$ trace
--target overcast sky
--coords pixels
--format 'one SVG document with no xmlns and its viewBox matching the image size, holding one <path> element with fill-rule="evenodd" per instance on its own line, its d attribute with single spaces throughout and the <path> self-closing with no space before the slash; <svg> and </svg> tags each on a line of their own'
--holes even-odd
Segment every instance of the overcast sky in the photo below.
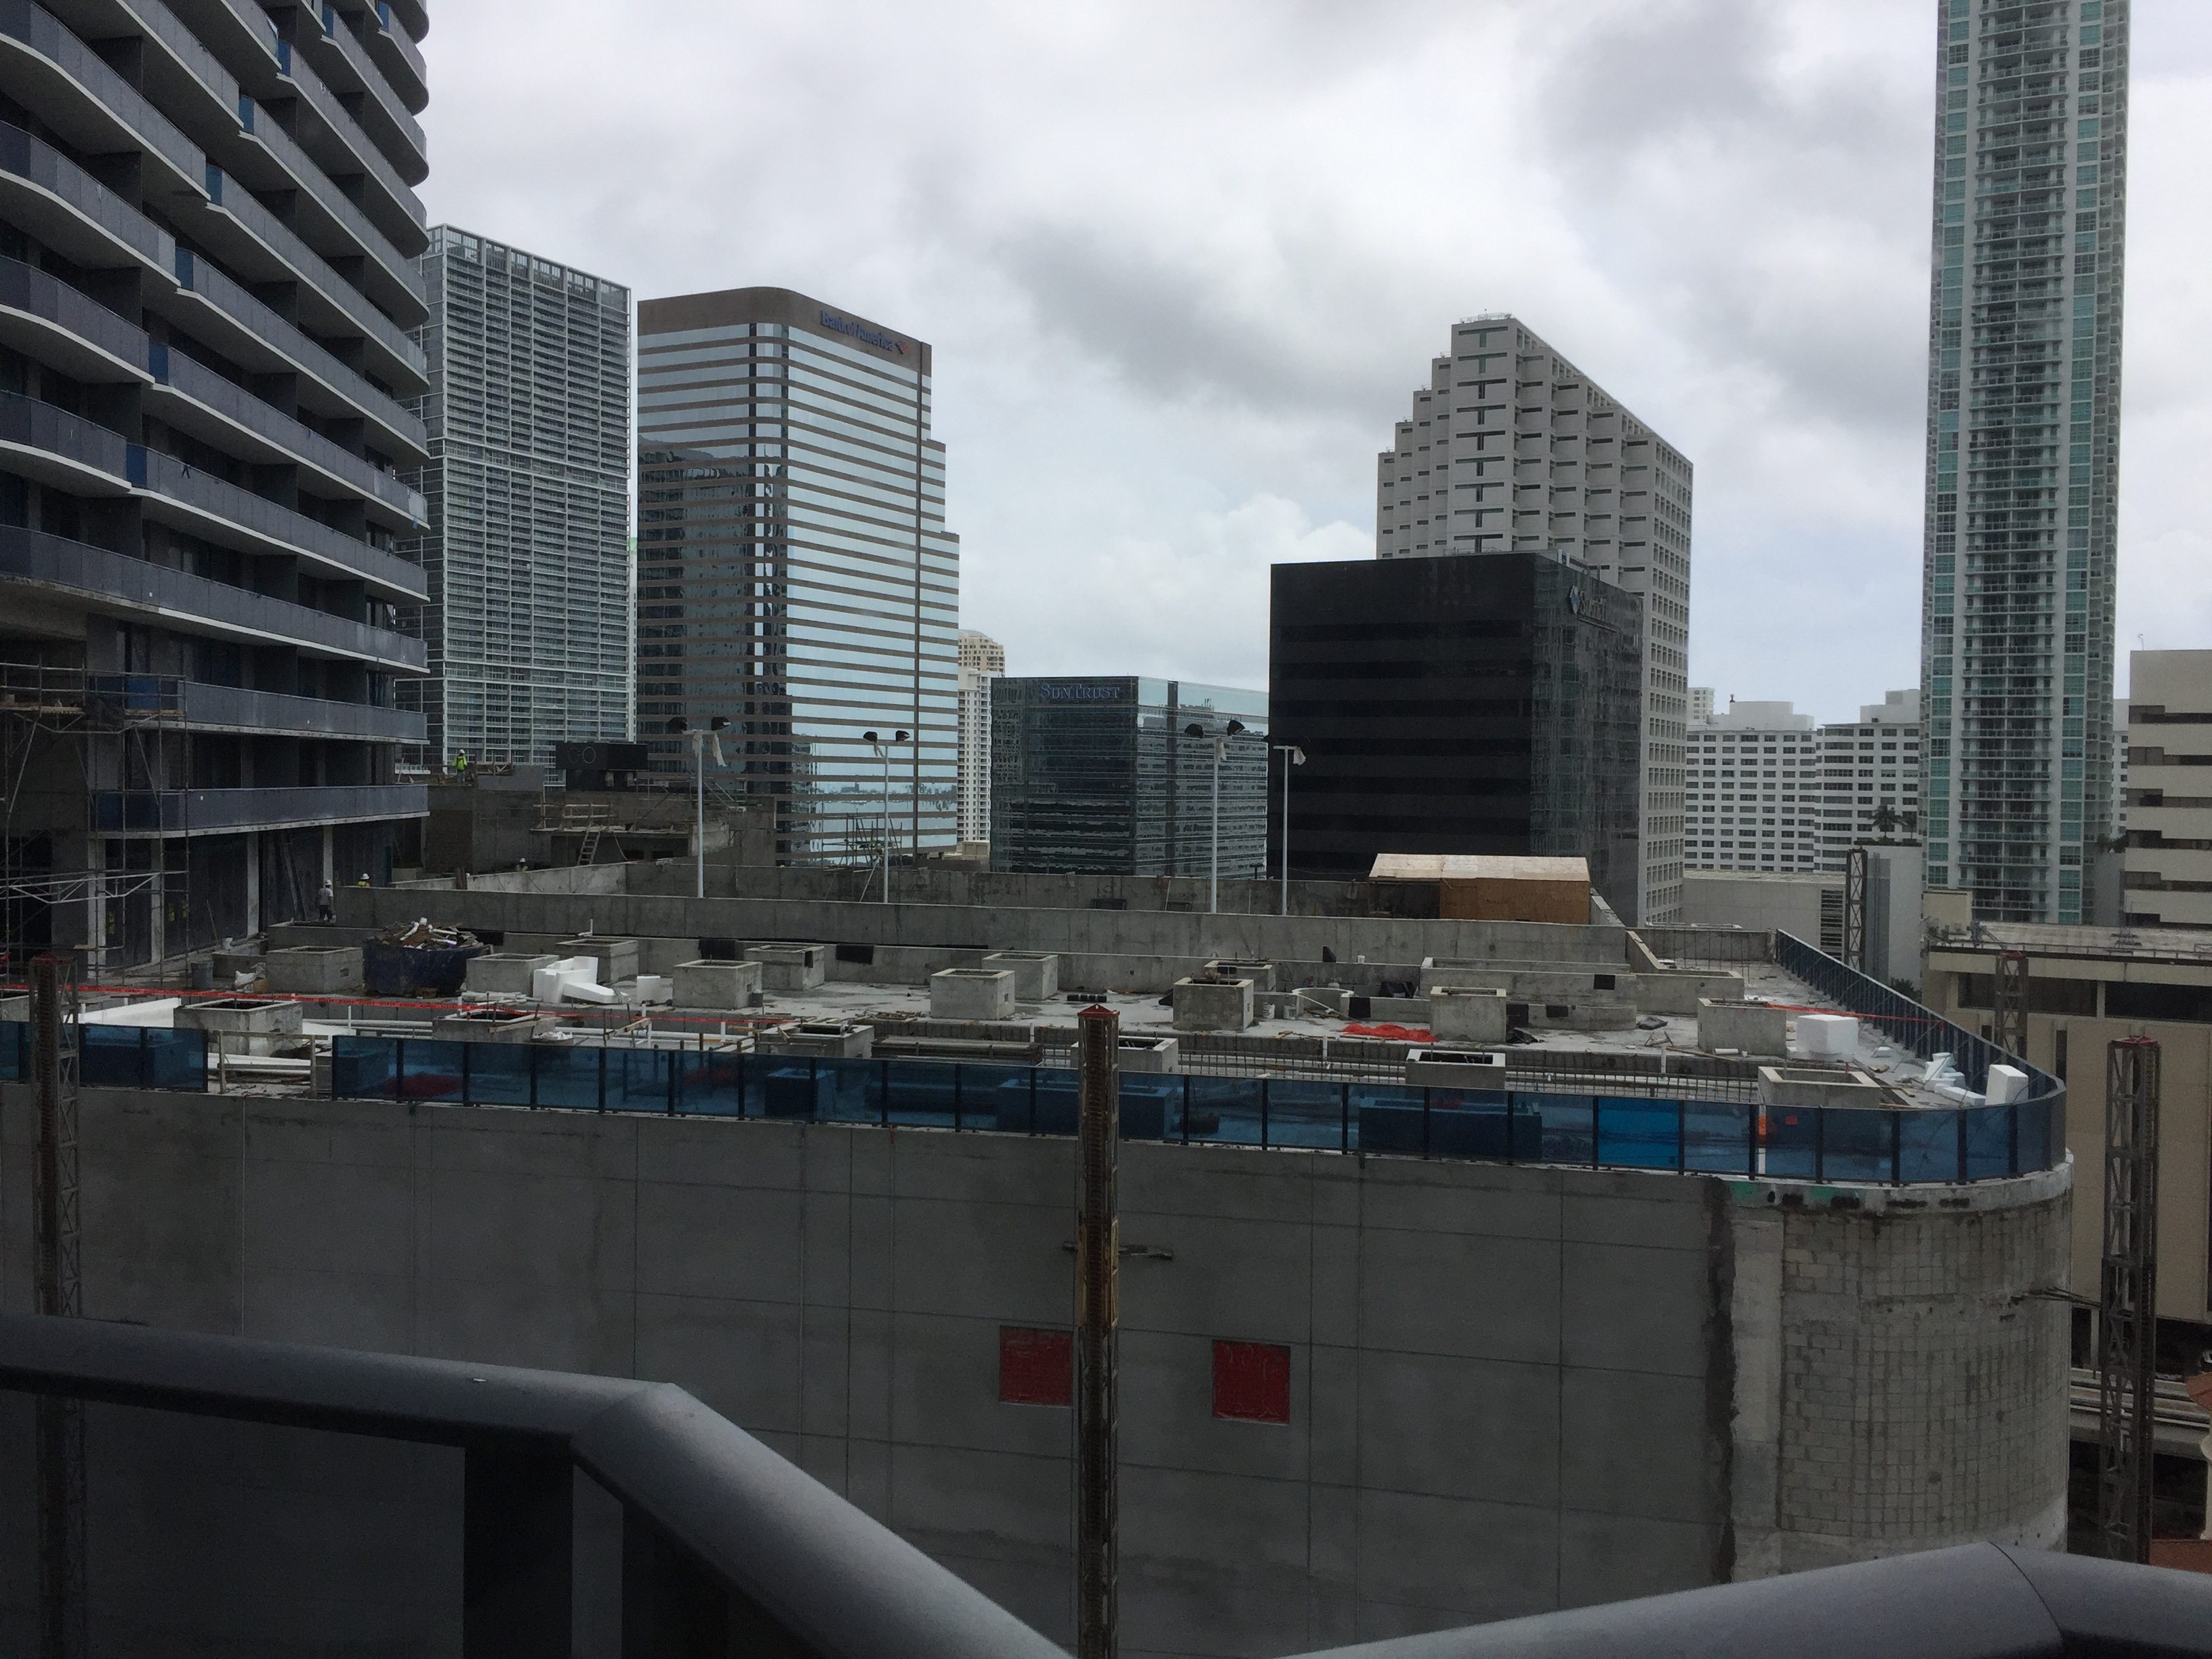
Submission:
<svg viewBox="0 0 2212 1659">
<path fill-rule="evenodd" d="M 1269 563 L 1372 554 L 1375 458 L 1459 316 L 1514 311 L 1686 453 L 1696 465 L 1691 679 L 1737 697 L 1786 698 L 1828 719 L 1916 680 L 1936 0 L 811 0 L 799 6 L 664 0 L 446 0 L 429 35 L 432 215 L 658 295 L 761 283 L 794 287 L 935 345 L 937 434 L 949 445 L 950 524 L 963 538 L 963 621 L 1001 640 L 1013 672 L 1142 672 L 1264 687 Z M 2212 448 L 2212 313 L 2203 161 L 2212 143 L 2212 3 L 2135 0 L 2120 652 L 2212 646 L 2212 531 L 2191 491 Z"/>
</svg>

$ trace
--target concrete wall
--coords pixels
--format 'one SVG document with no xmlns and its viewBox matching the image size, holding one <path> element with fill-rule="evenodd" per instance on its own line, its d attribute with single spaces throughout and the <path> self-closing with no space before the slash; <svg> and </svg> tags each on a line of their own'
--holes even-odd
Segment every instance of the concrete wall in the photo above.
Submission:
<svg viewBox="0 0 2212 1659">
<path fill-rule="evenodd" d="M 1808 872 L 1777 874 L 1692 870 L 1683 878 L 1683 921 L 1699 927 L 1737 927 L 1757 932 L 1785 931 L 1817 947 L 1820 940 L 1821 893 L 1843 887 L 1840 873 Z"/>
<path fill-rule="evenodd" d="M 2020 1296 L 2063 1274 L 2064 1176 L 1860 1210 L 1869 1199 L 1783 1188 L 1702 1178 L 1137 1144 L 1123 1148 L 1122 1394 L 1124 1655 L 1277 1654 L 1988 1534 L 2041 1541 L 2038 1517 L 2063 1501 L 2064 1350 L 2046 1342 L 2058 1305 Z M 1069 1322 L 1072 1143 L 1044 1139 L 644 1116 L 87 1091 L 82 1114 L 85 1307 L 96 1317 L 678 1381 L 1053 1636 L 1067 1639 L 1067 1412 L 998 1401 L 999 1328 Z M 1209 1380 L 1215 1340 L 1276 1343 L 1290 1353 L 1289 1425 L 1214 1419 Z M 30 1103 L 14 1087 L 0 1097 L 0 1299 L 28 1300 Z M 264 1483 L 312 1540 L 344 1534 L 329 1504 L 346 1482 L 304 1449 Z M 390 1653 L 446 1653 L 435 1577 L 410 1585 L 377 1623 Z M 393 1513 L 435 1514 L 440 1473 L 431 1467 L 385 1479 Z M 222 1533 L 180 1525 L 168 1532 L 161 1583 L 192 1584 L 193 1539 Z M 344 1563 L 304 1544 L 284 1558 L 305 1583 Z M 163 1652 L 254 1651 L 179 1635 L 173 1609 Z M 93 1445 L 94 1462 L 136 1456 L 122 1435 Z M 379 1573 L 411 1558 L 372 1552 Z"/>
</svg>

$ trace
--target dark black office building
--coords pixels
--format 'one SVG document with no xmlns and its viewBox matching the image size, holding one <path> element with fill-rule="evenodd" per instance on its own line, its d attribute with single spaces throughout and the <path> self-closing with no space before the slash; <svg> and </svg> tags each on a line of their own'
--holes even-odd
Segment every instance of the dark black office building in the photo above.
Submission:
<svg viewBox="0 0 2212 1659">
<path fill-rule="evenodd" d="M 1274 743 L 1299 745 L 1308 760 L 1291 773 L 1288 837 L 1292 875 L 1328 880 L 1364 877 L 1379 853 L 1549 854 L 1587 856 L 1596 888 L 1624 918 L 1637 915 L 1642 600 L 1547 554 L 1534 553 L 1279 565 L 1273 569 L 1269 704 Z M 1269 817 L 1271 867 L 1280 870 L 1284 830 L 1279 812 Z"/>
</svg>

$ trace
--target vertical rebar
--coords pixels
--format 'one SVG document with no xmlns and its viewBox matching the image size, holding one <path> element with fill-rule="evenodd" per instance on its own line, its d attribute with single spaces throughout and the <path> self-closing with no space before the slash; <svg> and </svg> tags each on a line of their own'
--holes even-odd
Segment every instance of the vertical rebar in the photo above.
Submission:
<svg viewBox="0 0 2212 1659">
<path fill-rule="evenodd" d="M 1079 1073 L 1076 1257 L 1076 1364 L 1075 1368 L 1077 1659 L 1114 1659 L 1117 1648 L 1117 1352 L 1119 1245 L 1116 1182 L 1118 1148 L 1118 1016 L 1107 1008 L 1093 1006 L 1079 1015 Z"/>
<path fill-rule="evenodd" d="M 2097 1340 L 2100 1401 L 2098 1519 L 2106 1553 L 2112 1559 L 2147 1564 L 2151 1553 L 2156 1333 L 2156 1237 L 2160 1065 L 2160 1045 L 2146 1037 L 2113 1040 L 2108 1054 L 2103 1243 Z"/>
<path fill-rule="evenodd" d="M 2027 994 L 2029 960 L 2026 951 L 2009 949 L 1997 952 L 1993 979 L 1991 1039 L 1995 1047 L 2010 1057 L 2024 1059 L 2027 1052 Z"/>
<path fill-rule="evenodd" d="M 1845 869 L 1843 958 L 1846 965 L 1857 971 L 1866 973 L 1867 901 L 1869 879 L 1868 853 L 1864 846 L 1853 846 L 1847 851 Z"/>
<path fill-rule="evenodd" d="M 60 957 L 44 953 L 31 966 L 32 1068 L 38 1118 L 38 1151 L 34 1176 L 37 1230 L 34 1267 L 36 1310 L 49 1316 L 77 1317 L 82 1313 L 78 1248 L 76 1030 L 64 1004 L 66 989 Z M 37 1498 L 40 1520 L 40 1607 L 42 1659 L 80 1659 L 86 1654 L 84 1417 L 82 1401 L 52 1394 L 38 1395 L 35 1410 Z"/>
</svg>

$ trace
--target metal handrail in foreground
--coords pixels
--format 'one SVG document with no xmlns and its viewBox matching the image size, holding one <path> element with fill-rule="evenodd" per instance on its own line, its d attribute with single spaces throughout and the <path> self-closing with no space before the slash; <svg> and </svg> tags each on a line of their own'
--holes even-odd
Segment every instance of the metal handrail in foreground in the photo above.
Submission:
<svg viewBox="0 0 2212 1659">
<path fill-rule="evenodd" d="M 572 1469 L 581 1468 L 623 1504 L 623 1651 L 627 1659 L 720 1659 L 735 1652 L 796 1659 L 1066 1659 L 1061 1650 L 914 1547 L 690 1397 L 671 1386 L 7 1313 L 0 1316 L 0 1389 L 457 1447 L 464 1450 L 462 1659 L 568 1653 L 573 1589 Z M 1336 1650 L 1332 1659 L 2212 1659 L 2212 1577 L 1981 1544 Z"/>
<path fill-rule="evenodd" d="M 152 1329 L 86 1320 L 0 1314 L 0 1389 L 461 1448 L 463 1451 L 463 1659 L 569 1652 L 573 1575 L 572 1469 L 582 1468 L 622 1503 L 623 1653 L 644 1659 L 754 1652 L 813 1659 L 1066 1659 L 1060 1650 L 890 1531 L 673 1385 Z"/>
</svg>

